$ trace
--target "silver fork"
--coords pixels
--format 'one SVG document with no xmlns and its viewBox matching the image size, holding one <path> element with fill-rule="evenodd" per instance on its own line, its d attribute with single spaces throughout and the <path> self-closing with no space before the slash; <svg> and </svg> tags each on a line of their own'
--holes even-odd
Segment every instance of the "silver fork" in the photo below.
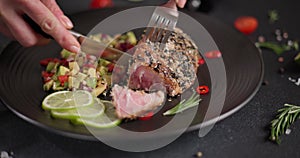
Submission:
<svg viewBox="0 0 300 158">
<path fill-rule="evenodd" d="M 177 5 L 175 0 L 170 0 L 163 6 L 156 7 L 148 24 L 144 38 L 145 41 L 150 41 L 159 44 L 159 48 L 162 49 L 164 48 L 167 41 L 170 35 L 174 29 L 177 23 L 178 17 Z"/>
</svg>

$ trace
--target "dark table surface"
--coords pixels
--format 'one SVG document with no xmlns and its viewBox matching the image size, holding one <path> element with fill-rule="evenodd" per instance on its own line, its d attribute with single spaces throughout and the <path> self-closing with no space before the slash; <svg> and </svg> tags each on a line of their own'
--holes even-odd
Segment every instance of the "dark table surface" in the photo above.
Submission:
<svg viewBox="0 0 300 158">
<path fill-rule="evenodd" d="M 203 157 L 211 158 L 256 157 L 271 157 L 275 158 L 292 157 L 300 157 L 300 121 L 296 122 L 291 128 L 292 132 L 287 136 L 282 137 L 282 142 L 279 146 L 268 140 L 270 122 L 275 116 L 278 109 L 282 107 L 284 103 L 288 103 L 300 105 L 300 87 L 289 81 L 289 77 L 296 78 L 300 78 L 300 68 L 292 63 L 292 59 L 298 52 L 290 52 L 283 55 L 285 60 L 282 64 L 277 61 L 278 57 L 275 53 L 267 50 L 262 50 L 265 66 L 265 79 L 269 84 L 261 87 L 255 97 L 244 107 L 236 113 L 216 124 L 210 133 L 202 138 L 198 138 L 198 130 L 184 134 L 178 139 L 166 147 L 154 151 L 142 153 L 132 153 L 120 151 L 107 146 L 99 142 L 92 142 L 79 140 L 58 135 L 48 132 L 25 121 L 19 118 L 0 104 L 0 151 L 12 151 L 15 158 L 25 158 L 82 157 L 161 157 L 184 158 L 193 157 L 199 151 L 203 153 Z M 274 40 L 273 32 L 277 28 L 285 29 L 288 32 L 291 39 L 300 39 L 300 24 L 299 20 L 300 16 L 300 1 L 294 0 L 279 1 L 269 0 L 262 1 L 258 0 L 247 1 L 245 0 L 208 0 L 212 7 L 205 13 L 212 17 L 218 19 L 228 25 L 233 25 L 234 20 L 239 16 L 244 15 L 250 15 L 256 17 L 259 22 L 259 27 L 256 32 L 248 36 L 254 43 L 259 35 L 263 35 L 269 40 Z M 69 14 L 84 10 L 88 8 L 88 2 L 84 5 L 79 5 L 80 2 L 74 1 L 59 1 L 62 7 Z M 280 17 L 279 21 L 273 24 L 269 24 L 267 14 L 270 9 L 276 9 Z M 147 1 L 139 3 L 125 2 L 120 0 L 115 2 L 116 6 L 138 5 L 151 4 L 157 4 L 161 1 Z M 283 75 L 278 73 L 279 67 L 284 67 L 286 71 Z M 2 37 L 0 43 L 4 45 L 9 41 Z M 73 9 L 68 6 L 68 2 L 75 8 L 77 9 Z"/>
</svg>

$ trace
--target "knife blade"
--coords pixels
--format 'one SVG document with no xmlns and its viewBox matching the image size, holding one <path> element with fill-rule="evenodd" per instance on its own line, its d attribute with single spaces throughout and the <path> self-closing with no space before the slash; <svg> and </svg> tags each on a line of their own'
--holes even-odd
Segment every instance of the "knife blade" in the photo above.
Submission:
<svg viewBox="0 0 300 158">
<path fill-rule="evenodd" d="M 122 62 L 132 59 L 132 55 L 114 48 L 108 46 L 103 43 L 94 40 L 84 35 L 73 30 L 69 30 L 69 31 L 78 41 L 81 45 L 81 51 L 87 54 L 90 54 L 96 56 L 96 57 L 104 59 L 114 63 L 117 63 L 120 58 L 122 57 Z M 34 30 L 34 31 L 40 34 L 44 37 L 49 39 L 53 39 L 54 38 L 50 35 L 44 32 L 38 24 L 33 21 L 30 17 L 25 14 L 24 16 L 23 14 L 23 18 Z"/>
<path fill-rule="evenodd" d="M 115 63 L 122 57 L 122 60 L 124 60 L 128 59 L 128 62 L 132 57 L 132 55 L 126 52 L 121 51 L 117 49 L 110 47 L 100 42 L 94 40 L 86 36 L 72 30 L 69 30 L 69 31 L 78 41 L 81 45 L 81 51 L 85 53 L 93 55 L 109 61 Z"/>
</svg>

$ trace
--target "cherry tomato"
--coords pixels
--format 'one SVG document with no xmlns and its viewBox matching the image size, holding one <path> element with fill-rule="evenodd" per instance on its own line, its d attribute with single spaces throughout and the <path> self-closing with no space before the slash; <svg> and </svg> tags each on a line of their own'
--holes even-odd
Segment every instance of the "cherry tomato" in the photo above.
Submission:
<svg viewBox="0 0 300 158">
<path fill-rule="evenodd" d="M 208 92 L 209 94 L 209 87 L 205 85 L 201 85 L 203 86 L 198 86 L 196 90 L 198 94 L 203 95 L 207 94 Z"/>
<path fill-rule="evenodd" d="M 151 119 L 154 114 L 153 112 L 150 112 L 148 113 L 144 116 L 143 117 L 139 117 L 139 120 L 145 121 Z"/>
<path fill-rule="evenodd" d="M 112 7 L 113 5 L 113 4 L 112 0 L 92 0 L 90 4 L 90 8 L 95 9 L 99 8 Z"/>
<path fill-rule="evenodd" d="M 254 32 L 258 26 L 258 22 L 257 19 L 251 16 L 242 16 L 238 18 L 237 18 L 234 23 L 235 28 L 241 32 L 247 35 L 248 35 Z"/>
</svg>

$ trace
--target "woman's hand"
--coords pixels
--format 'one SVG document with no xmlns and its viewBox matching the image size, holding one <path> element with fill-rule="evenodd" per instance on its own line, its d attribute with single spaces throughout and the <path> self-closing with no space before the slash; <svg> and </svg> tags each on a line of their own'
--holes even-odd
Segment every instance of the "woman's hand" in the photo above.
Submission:
<svg viewBox="0 0 300 158">
<path fill-rule="evenodd" d="M 43 31 L 50 35 L 64 48 L 70 51 L 74 52 L 78 52 L 80 46 L 76 39 L 69 33 L 67 29 L 72 29 L 73 25 L 69 18 L 66 17 L 57 4 L 55 0 L 0 0 L 0 32 L 7 36 L 17 40 L 22 45 L 27 47 L 36 45 L 45 44 L 50 40 L 44 38 L 39 34 L 34 31 L 23 19 L 23 15 L 26 14 L 33 20 L 41 27 Z"/>
</svg>

